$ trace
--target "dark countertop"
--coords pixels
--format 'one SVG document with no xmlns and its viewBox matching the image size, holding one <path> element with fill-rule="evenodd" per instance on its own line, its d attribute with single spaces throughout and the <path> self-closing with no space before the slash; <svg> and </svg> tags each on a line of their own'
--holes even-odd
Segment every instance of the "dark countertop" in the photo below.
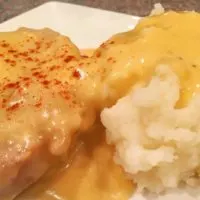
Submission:
<svg viewBox="0 0 200 200">
<path fill-rule="evenodd" d="M 139 16 L 147 15 L 150 11 L 155 3 L 160 2 L 166 9 L 187 10 L 193 10 L 200 11 L 200 0 L 60 0 L 61 2 L 65 2 L 83 5 L 109 10 L 126 13 L 128 14 L 141 15 Z M 43 4 L 41 3 L 49 2 L 49 0 L 0 0 L 0 23 L 6 20 L 22 13 L 37 6 Z"/>
</svg>

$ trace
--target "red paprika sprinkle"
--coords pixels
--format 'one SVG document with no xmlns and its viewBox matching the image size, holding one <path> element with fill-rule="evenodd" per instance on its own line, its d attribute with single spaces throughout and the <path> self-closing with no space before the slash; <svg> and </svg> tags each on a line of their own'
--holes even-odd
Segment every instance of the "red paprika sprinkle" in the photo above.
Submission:
<svg viewBox="0 0 200 200">
<path fill-rule="evenodd" d="M 35 42 L 36 48 L 36 49 L 40 49 L 41 48 L 41 44 L 39 41 Z"/>
<path fill-rule="evenodd" d="M 16 53 L 18 51 L 14 50 L 10 49 L 9 51 L 8 49 L 8 53 Z"/>
<path fill-rule="evenodd" d="M 9 83 L 4 86 L 4 89 L 10 89 L 17 88 L 19 86 L 19 82 L 12 82 L 14 83 Z"/>
<path fill-rule="evenodd" d="M 75 78 L 79 78 L 80 80 L 81 76 L 81 75 L 79 71 L 78 70 L 74 70 L 73 75 Z"/>
<path fill-rule="evenodd" d="M 47 77 L 47 75 L 44 75 L 42 74 L 38 76 L 38 78 L 43 79 Z"/>
<path fill-rule="evenodd" d="M 34 71 L 39 69 L 39 67 L 34 67 L 36 68 L 32 68 L 31 71 Z"/>
<path fill-rule="evenodd" d="M 107 59 L 108 62 L 112 60 L 114 58 L 110 57 Z"/>
<path fill-rule="evenodd" d="M 29 81 L 31 79 L 28 77 L 23 77 L 21 78 L 25 81 Z"/>
<path fill-rule="evenodd" d="M 41 82 L 42 84 L 46 86 L 46 85 L 50 84 L 50 81 L 46 80 L 45 80 Z"/>
<path fill-rule="evenodd" d="M 61 81 L 60 81 L 56 79 L 54 79 L 55 85 L 57 85 L 61 84 Z"/>
<path fill-rule="evenodd" d="M 6 48 L 10 45 L 8 43 L 4 43 L 0 45 L 4 48 Z"/>
<path fill-rule="evenodd" d="M 12 55 L 16 58 L 18 58 L 18 55 L 16 54 Z"/>
<path fill-rule="evenodd" d="M 39 108 L 40 106 L 41 108 L 42 104 L 43 103 L 39 102 L 35 104 L 35 107 Z"/>
<path fill-rule="evenodd" d="M 96 55 L 97 58 L 101 56 L 101 53 L 99 52 L 97 52 Z"/>
<path fill-rule="evenodd" d="M 55 65 L 51 67 L 50 70 L 51 71 L 61 68 L 61 66 Z"/>
<path fill-rule="evenodd" d="M 41 72 L 35 72 L 31 75 L 36 76 L 40 75 Z"/>
<path fill-rule="evenodd" d="M 19 109 L 20 103 L 17 103 L 11 106 L 6 109 L 8 111 L 13 111 L 17 109 L 18 107 Z"/>
<path fill-rule="evenodd" d="M 30 57 L 29 57 L 25 60 L 29 61 L 33 61 L 34 60 Z"/>
<path fill-rule="evenodd" d="M 22 52 L 18 54 L 21 56 L 27 57 L 28 56 L 28 52 Z"/>
<path fill-rule="evenodd" d="M 64 59 L 65 62 L 69 62 L 73 60 L 74 59 L 76 58 L 73 56 L 66 56 L 68 57 Z"/>
<path fill-rule="evenodd" d="M 69 93 L 66 91 L 61 91 L 59 92 L 61 96 L 67 100 L 71 99 L 70 98 Z"/>
</svg>

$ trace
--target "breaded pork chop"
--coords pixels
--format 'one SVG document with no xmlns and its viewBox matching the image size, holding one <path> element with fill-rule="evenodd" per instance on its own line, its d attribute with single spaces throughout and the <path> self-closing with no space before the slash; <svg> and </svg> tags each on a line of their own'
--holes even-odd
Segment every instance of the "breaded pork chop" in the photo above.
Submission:
<svg viewBox="0 0 200 200">
<path fill-rule="evenodd" d="M 93 69 L 88 69 L 84 68 L 85 58 L 81 58 L 79 50 L 71 42 L 68 38 L 61 35 L 48 29 L 38 30 L 39 31 L 22 28 L 15 32 L 0 33 L 0 199 L 5 200 L 12 199 L 24 189 L 35 181 L 44 174 L 51 165 L 54 160 L 67 152 L 74 133 L 84 131 L 94 120 L 94 111 L 97 99 L 94 92 L 97 88 L 96 83 L 89 77 L 94 77 Z"/>
</svg>

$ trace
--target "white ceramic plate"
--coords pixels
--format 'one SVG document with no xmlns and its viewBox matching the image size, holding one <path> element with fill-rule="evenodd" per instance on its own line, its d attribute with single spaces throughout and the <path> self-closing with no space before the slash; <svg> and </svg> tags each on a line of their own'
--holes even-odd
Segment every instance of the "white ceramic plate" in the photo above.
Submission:
<svg viewBox="0 0 200 200">
<path fill-rule="evenodd" d="M 133 28 L 136 24 L 139 18 L 134 16 L 96 9 L 87 7 L 64 3 L 51 2 L 42 5 L 34 9 L 16 17 L 1 24 L 0 25 L 0 31 L 11 31 L 23 26 L 33 28 L 42 28 L 47 27 L 59 32 L 70 37 L 75 44 L 80 48 L 90 48 L 97 47 L 101 43 L 106 40 L 112 35 L 118 32 L 126 31 Z"/>
<path fill-rule="evenodd" d="M 25 13 L 12 19 L 0 24 L 0 31 L 8 31 L 15 30 L 20 27 L 38 28 L 42 28 L 47 27 L 59 32 L 70 37 L 75 44 L 80 48 L 94 48 L 106 40 L 112 35 L 118 32 L 126 31 L 134 28 L 139 18 L 140 17 L 133 16 L 107 11 L 96 9 L 75 5 L 63 3 L 53 2 L 43 4 L 43 5 Z M 145 198 L 139 194 L 132 197 L 132 200 L 175 200 L 179 199 L 184 200 L 200 200 L 200 192 L 198 191 L 189 190 L 189 194 L 186 193 L 187 190 L 177 190 L 173 191 L 169 191 L 167 195 L 161 196 L 157 198 L 150 196 Z"/>
</svg>

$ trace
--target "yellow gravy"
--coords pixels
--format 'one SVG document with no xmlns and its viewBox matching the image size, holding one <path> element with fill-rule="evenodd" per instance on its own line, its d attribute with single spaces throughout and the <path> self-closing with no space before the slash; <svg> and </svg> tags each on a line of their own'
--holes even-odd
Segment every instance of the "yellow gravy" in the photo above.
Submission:
<svg viewBox="0 0 200 200">
<path fill-rule="evenodd" d="M 94 54 L 97 58 L 97 65 L 104 69 L 105 73 L 105 81 L 112 92 L 108 94 L 111 100 L 115 97 L 116 99 L 124 95 L 130 87 L 137 83 L 147 84 L 147 82 L 152 76 L 156 67 L 163 64 L 168 66 L 180 77 L 181 91 L 181 102 L 179 102 L 179 106 L 184 106 L 195 94 L 199 93 L 200 83 L 200 14 L 193 12 L 186 12 L 178 13 L 170 11 L 161 15 L 143 18 L 133 31 L 117 34 L 112 37 L 97 50 Z"/>
<path fill-rule="evenodd" d="M 100 125 L 96 125 L 87 135 L 83 135 L 78 144 L 74 153 L 72 161 L 69 167 L 62 169 L 55 177 L 55 173 L 52 177 L 50 175 L 44 178 L 21 195 L 16 200 L 85 200 L 127 200 L 133 192 L 133 186 L 132 182 L 128 180 L 122 169 L 114 164 L 113 157 L 113 149 L 106 144 L 105 139 L 105 133 L 103 127 Z"/>
</svg>

